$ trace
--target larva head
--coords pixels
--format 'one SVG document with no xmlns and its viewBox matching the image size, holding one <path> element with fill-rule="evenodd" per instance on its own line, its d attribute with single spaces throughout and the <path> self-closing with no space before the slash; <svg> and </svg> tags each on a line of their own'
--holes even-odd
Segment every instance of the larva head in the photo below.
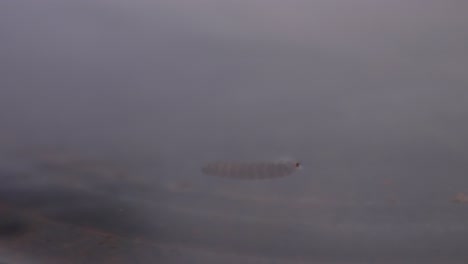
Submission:
<svg viewBox="0 0 468 264">
<path fill-rule="evenodd" d="M 299 161 L 294 161 L 293 163 L 292 161 L 292 165 L 294 169 L 295 170 L 302 170 L 303 167 L 301 162 Z"/>
</svg>

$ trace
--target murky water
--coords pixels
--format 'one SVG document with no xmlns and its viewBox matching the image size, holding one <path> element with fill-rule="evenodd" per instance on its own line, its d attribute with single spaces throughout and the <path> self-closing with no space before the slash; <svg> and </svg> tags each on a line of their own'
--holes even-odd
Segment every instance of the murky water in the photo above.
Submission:
<svg viewBox="0 0 468 264">
<path fill-rule="evenodd" d="M 0 263 L 192 263 L 466 263 L 468 256 L 467 244 L 468 145 L 468 102 L 466 4 L 459 1 L 408 3 L 393 1 L 254 1 L 175 0 L 147 1 L 7 0 L 0 3 L 1 62 L 0 75 Z M 276 161 L 285 159 L 301 161 L 302 169 L 287 177 L 260 181 L 246 181 L 205 176 L 200 169 L 208 162 L 219 160 Z"/>
</svg>

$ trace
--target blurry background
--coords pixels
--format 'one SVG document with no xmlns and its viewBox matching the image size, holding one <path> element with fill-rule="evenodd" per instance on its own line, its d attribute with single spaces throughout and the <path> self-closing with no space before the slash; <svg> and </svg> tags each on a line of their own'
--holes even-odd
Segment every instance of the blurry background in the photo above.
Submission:
<svg viewBox="0 0 468 264">
<path fill-rule="evenodd" d="M 193 263 L 423 263 L 465 263 L 468 259 L 468 209 L 463 203 L 468 201 L 468 122 L 468 3 L 461 1 L 308 0 L 246 0 L 232 1 L 198 0 L 39 0 L 3 0 L 0 4 L 0 176 L 0 260 L 9 263 Z M 204 176 L 199 169 L 205 162 L 215 160 L 276 160 L 284 158 L 300 159 L 305 168 L 291 177 L 267 181 L 238 181 Z"/>
</svg>

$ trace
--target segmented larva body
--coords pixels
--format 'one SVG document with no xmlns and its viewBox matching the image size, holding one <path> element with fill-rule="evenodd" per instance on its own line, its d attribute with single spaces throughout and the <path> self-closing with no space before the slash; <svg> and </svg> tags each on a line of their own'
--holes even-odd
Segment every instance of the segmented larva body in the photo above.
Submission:
<svg viewBox="0 0 468 264">
<path fill-rule="evenodd" d="M 208 175 L 223 177 L 245 179 L 262 179 L 275 178 L 287 176 L 291 174 L 297 170 L 302 165 L 298 162 L 235 162 L 220 161 L 216 162 L 213 162 L 206 165 L 202 168 L 202 172 Z"/>
</svg>

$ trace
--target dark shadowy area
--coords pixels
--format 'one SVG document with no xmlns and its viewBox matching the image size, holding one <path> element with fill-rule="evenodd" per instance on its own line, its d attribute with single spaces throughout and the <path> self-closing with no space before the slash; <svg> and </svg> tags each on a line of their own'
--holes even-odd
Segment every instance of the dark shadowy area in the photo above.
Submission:
<svg viewBox="0 0 468 264">
<path fill-rule="evenodd" d="M 2 216 L 0 221 L 0 236 L 3 239 L 11 237 L 18 236 L 25 233 L 27 230 L 27 226 L 25 222 L 23 220 L 16 216 L 11 216 L 7 215 L 3 212 L 2 211 Z"/>
</svg>

